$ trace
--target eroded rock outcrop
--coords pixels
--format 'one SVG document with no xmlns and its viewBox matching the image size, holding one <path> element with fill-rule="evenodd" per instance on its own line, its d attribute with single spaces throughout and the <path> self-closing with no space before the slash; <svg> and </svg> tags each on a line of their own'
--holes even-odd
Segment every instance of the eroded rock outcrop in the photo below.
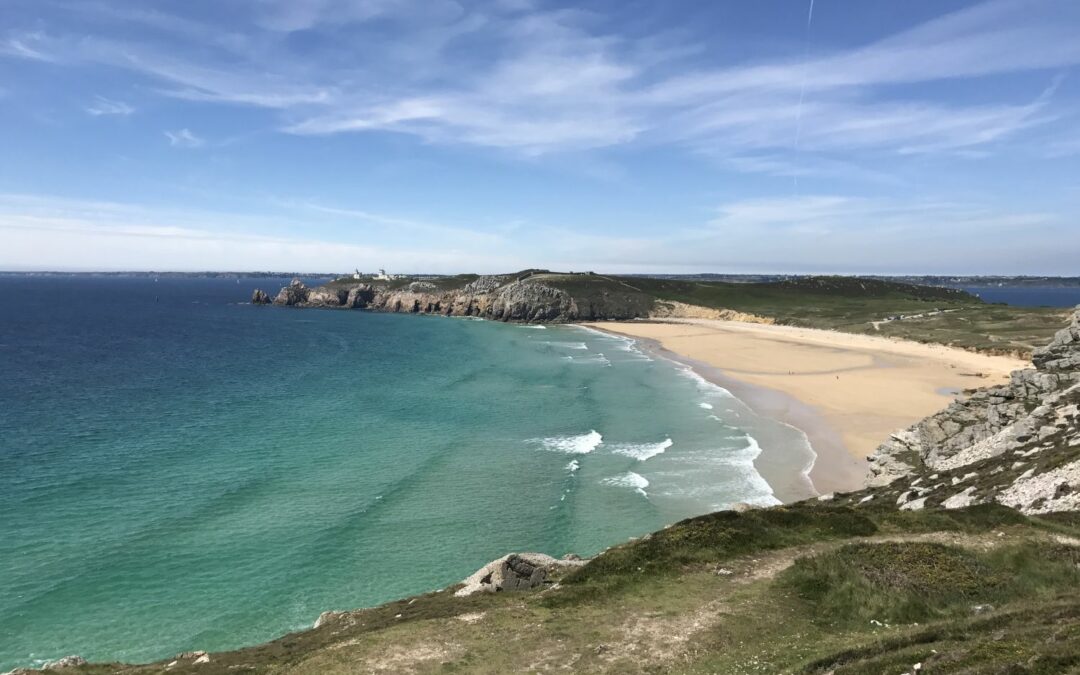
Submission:
<svg viewBox="0 0 1080 675">
<path fill-rule="evenodd" d="M 272 300 L 268 294 L 261 289 L 257 289 L 252 293 L 251 303 L 255 305 L 262 305 L 271 304 Z"/>
<path fill-rule="evenodd" d="M 625 292 L 607 291 L 584 293 L 573 293 L 533 277 L 514 278 L 508 275 L 481 276 L 457 289 L 441 289 L 433 282 L 415 281 L 403 286 L 376 284 L 337 282 L 310 289 L 297 279 L 281 290 L 274 300 L 274 304 L 300 307 L 361 308 L 379 311 L 476 317 L 494 320 L 532 322 L 565 322 L 607 319 L 628 319 L 647 316 L 652 306 L 652 299 L 630 288 Z"/>
<path fill-rule="evenodd" d="M 54 670 L 62 670 L 72 668 L 76 668 L 87 665 L 87 660 L 80 656 L 76 655 L 70 655 L 57 660 L 48 662 L 42 666 L 42 669 L 47 671 Z"/>
<path fill-rule="evenodd" d="M 560 560 L 541 553 L 512 553 L 487 564 L 465 580 L 462 587 L 454 595 L 461 597 L 480 592 L 491 592 L 527 590 L 553 584 L 551 576 L 558 571 L 583 565 L 585 561 L 578 559 L 566 559 Z"/>
<path fill-rule="evenodd" d="M 282 288 L 274 299 L 274 304 L 290 306 L 298 306 L 307 303 L 310 291 L 299 278 L 294 278 L 289 285 Z"/>
<path fill-rule="evenodd" d="M 950 509 L 993 500 L 1033 513 L 1080 508 L 1080 370 L 1080 307 L 1068 327 L 1058 332 L 1050 344 L 1034 351 L 1032 368 L 1013 372 L 1007 385 L 971 392 L 942 411 L 893 436 L 870 457 L 870 487 L 908 483 L 898 499 L 901 506 L 924 498 Z"/>
</svg>

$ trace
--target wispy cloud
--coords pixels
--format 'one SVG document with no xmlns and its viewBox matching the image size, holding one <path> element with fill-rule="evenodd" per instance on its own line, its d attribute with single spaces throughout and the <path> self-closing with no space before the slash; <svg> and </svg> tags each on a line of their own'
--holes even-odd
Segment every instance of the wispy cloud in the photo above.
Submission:
<svg viewBox="0 0 1080 675">
<path fill-rule="evenodd" d="M 337 217 L 346 223 L 358 222 L 367 225 L 374 225 L 382 228 L 437 236 L 446 240 L 468 245 L 489 244 L 503 241 L 499 235 L 491 232 L 471 229 L 382 213 L 361 209 L 332 206 L 306 201 L 302 202 L 275 200 L 275 204 L 296 211 Z"/>
<path fill-rule="evenodd" d="M 33 261 L 33 269 L 205 270 L 209 269 L 335 272 L 382 267 L 409 272 L 455 272 L 475 266 L 473 241 L 463 248 L 453 247 L 446 239 L 395 247 L 370 243 L 362 237 L 328 237 L 320 234 L 276 236 L 264 232 L 274 229 L 275 219 L 229 212 L 177 210 L 136 204 L 70 199 L 49 195 L 0 194 L 0 230 L 6 245 L 0 253 L 0 269 L 28 269 L 25 261 Z M 480 271 L 499 272 L 528 266 L 511 252 L 505 250 L 490 258 Z M 321 219 L 314 217 L 298 222 L 301 232 L 317 229 Z"/>
<path fill-rule="evenodd" d="M 25 59 L 48 62 L 55 61 L 55 57 L 41 50 L 34 45 L 42 36 L 37 32 L 29 32 L 21 35 L 8 37 L 0 42 L 0 55 Z"/>
<path fill-rule="evenodd" d="M 128 104 L 122 101 L 108 99 L 102 96 L 96 96 L 94 102 L 85 108 L 86 112 L 93 116 L 127 116 L 135 113 L 135 108 Z"/>
<path fill-rule="evenodd" d="M 1048 213 L 1014 210 L 986 204 L 926 199 L 912 201 L 889 198 L 824 194 L 736 200 L 717 206 L 714 218 L 703 224 L 674 229 L 648 237 L 605 237 L 569 229 L 552 238 L 557 244 L 550 256 L 576 264 L 574 251 L 591 251 L 587 265 L 610 271 L 672 271 L 695 272 L 718 269 L 733 272 L 878 273 L 1067 273 L 1080 238 L 1060 217 Z M 962 260 L 956 257 L 956 241 L 978 242 L 978 257 Z"/>
<path fill-rule="evenodd" d="M 801 58 L 709 67 L 673 68 L 689 52 L 601 31 L 594 16 L 581 12 L 536 10 L 523 2 L 512 8 L 465 8 L 455 2 L 420 3 L 414 0 L 249 0 L 246 4 L 255 28 L 245 39 L 205 25 L 218 60 L 193 43 L 191 22 L 133 9 L 134 16 L 172 34 L 179 48 L 167 50 L 105 37 L 48 36 L 38 32 L 10 35 L 2 51 L 9 56 L 69 63 L 95 63 L 128 69 L 161 81 L 163 95 L 195 101 L 249 105 L 282 111 L 285 132 L 308 135 L 388 131 L 418 136 L 430 142 L 503 148 L 536 154 L 638 143 L 674 143 L 700 150 L 737 156 L 760 151 L 825 153 L 850 150 L 895 153 L 947 152 L 993 144 L 1056 118 L 1049 95 L 1030 102 L 1010 100 L 972 104 L 924 100 L 896 88 L 903 85 L 1066 68 L 1080 63 L 1080 41 L 1075 39 L 1080 6 L 1068 0 L 990 0 L 859 47 Z M 358 30 L 350 46 L 298 54 L 281 35 L 300 30 Z M 401 36 L 392 43 L 363 27 L 373 20 L 393 21 Z M 484 59 L 467 59 L 454 46 L 464 37 L 486 49 Z M 114 19 L 126 13 L 113 9 L 107 13 Z"/>
<path fill-rule="evenodd" d="M 1071 273 L 1080 234 L 1059 216 L 970 202 L 858 197 L 830 194 L 738 200 L 720 204 L 709 222 L 673 224 L 645 235 L 602 236 L 568 224 L 555 227 L 535 223 L 509 238 L 462 239 L 450 228 L 418 238 L 410 231 L 395 245 L 348 228 L 329 233 L 323 228 L 327 221 L 340 225 L 361 217 L 393 229 L 414 220 L 360 209 L 309 208 L 299 201 L 294 215 L 265 216 L 255 213 L 187 210 L 39 195 L 0 195 L 0 230 L 6 245 L 0 252 L 0 269 L 16 269 L 32 260 L 36 269 L 261 269 L 333 271 L 382 267 L 403 271 L 456 272 L 467 270 L 498 272 L 537 265 L 559 269 L 593 269 L 603 272 L 739 271 L 748 272 L 1002 273 Z M 956 240 L 978 242 L 979 256 L 965 261 L 955 257 Z M 291 235 L 274 235 L 287 220 Z"/>
<path fill-rule="evenodd" d="M 171 146 L 181 148 L 198 148 L 205 145 L 205 140 L 197 136 L 187 128 L 183 128 L 175 131 L 163 131 L 164 135 L 168 140 Z"/>
<path fill-rule="evenodd" d="M 706 40 L 661 34 L 629 36 L 615 18 L 585 11 L 541 9 L 533 2 L 474 3 L 442 0 L 240 0 L 233 8 L 242 21 L 225 25 L 204 24 L 180 10 L 170 13 L 121 0 L 116 3 L 52 1 L 104 26 L 89 36 L 60 24 L 11 29 L 0 41 L 0 55 L 62 65 L 119 68 L 145 78 L 148 91 L 187 102 L 267 109 L 274 130 L 301 137 L 386 132 L 417 137 L 430 144 L 492 148 L 532 157 L 624 146 L 673 148 L 709 157 L 723 167 L 740 172 L 882 183 L 896 180 L 881 168 L 882 158 L 940 156 L 956 159 L 983 158 L 1018 146 L 1077 110 L 1056 94 L 1055 75 L 1080 63 L 1080 4 L 1069 0 L 988 0 L 889 35 L 844 48 L 793 49 L 789 57 L 749 60 L 705 58 L 713 47 Z M 930 95 L 944 83 L 985 77 L 987 85 L 977 96 Z M 1024 72 L 1046 89 L 996 88 L 997 79 Z M 184 129 L 166 133 L 172 146 L 194 148 L 206 143 Z M 159 40 L 132 39 L 130 23 L 152 32 Z M 89 114 L 127 114 L 95 103 Z M 830 19 L 819 11 L 814 26 Z"/>
<path fill-rule="evenodd" d="M 458 3 L 451 0 L 257 0 L 253 2 L 248 0 L 247 4 L 251 5 L 257 23 L 264 28 L 287 33 L 311 29 L 326 24 L 337 25 L 361 22 L 390 17 L 409 17 L 419 13 L 447 18 L 459 16 L 464 10 Z"/>
</svg>

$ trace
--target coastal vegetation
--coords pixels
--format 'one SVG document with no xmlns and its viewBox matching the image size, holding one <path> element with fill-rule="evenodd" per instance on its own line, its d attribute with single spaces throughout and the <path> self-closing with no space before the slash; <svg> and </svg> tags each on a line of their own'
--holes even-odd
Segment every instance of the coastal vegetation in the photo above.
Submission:
<svg viewBox="0 0 1080 675">
<path fill-rule="evenodd" d="M 985 672 L 1060 673 L 1080 665 L 1080 520 L 1073 514 L 1030 518 L 1003 506 L 986 504 L 952 511 L 910 511 L 810 501 L 784 507 L 715 513 L 685 520 L 648 536 L 612 548 L 542 590 L 454 596 L 451 588 L 370 609 L 330 614 L 314 629 L 289 635 L 265 645 L 220 654 L 188 654 L 146 665 L 99 664 L 71 669 L 81 673 L 351 673 L 355 672 L 468 673 L 543 672 L 554 670 L 624 673 L 776 673 Z"/>
</svg>

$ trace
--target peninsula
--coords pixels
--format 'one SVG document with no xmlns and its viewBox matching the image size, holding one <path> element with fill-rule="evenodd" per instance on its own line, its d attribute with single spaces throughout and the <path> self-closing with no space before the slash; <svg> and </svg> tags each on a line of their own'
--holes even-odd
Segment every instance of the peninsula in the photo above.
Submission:
<svg viewBox="0 0 1080 675">
<path fill-rule="evenodd" d="M 1000 378 L 1002 360 L 972 379 L 973 386 L 943 410 L 887 436 L 872 456 L 869 484 L 774 508 L 738 508 L 691 518 L 607 550 L 589 560 L 558 560 L 528 552 L 508 553 L 452 587 L 367 609 L 327 611 L 310 628 L 261 645 L 222 653 L 186 652 L 151 664 L 90 664 L 74 655 L 46 665 L 46 670 L 79 673 L 160 673 L 543 672 L 560 670 L 621 673 L 790 672 L 847 674 L 889 672 L 1072 672 L 1080 663 L 1080 420 L 1080 314 L 1077 310 L 1064 328 L 1031 352 L 1032 365 Z M 993 357 L 967 351 L 775 325 L 781 318 L 758 311 L 755 325 L 664 316 L 666 323 L 603 323 L 601 328 L 638 333 L 703 361 L 729 349 L 745 357 L 737 377 L 770 387 L 786 376 L 818 388 L 873 367 L 898 375 L 899 388 L 912 394 L 928 376 L 916 362 L 936 360 L 961 370 Z M 892 290 L 865 304 L 933 302 L 894 295 Z M 675 300 L 653 299 L 652 310 L 691 312 Z M 945 308 L 978 313 L 980 306 L 960 297 Z M 750 344 L 771 352 L 775 361 L 747 354 Z M 320 290 L 313 289 L 299 306 L 317 306 Z M 878 386 L 868 397 L 901 396 Z M 284 290 L 285 299 L 305 293 L 295 284 Z M 844 296 L 832 296 L 834 313 Z"/>
<path fill-rule="evenodd" d="M 254 291 L 252 303 L 308 308 L 365 309 L 378 311 L 475 317 L 503 321 L 558 323 L 680 318 L 728 319 L 832 330 L 942 344 L 981 352 L 1027 357 L 1035 347 L 1046 343 L 1066 321 L 1067 312 L 1061 309 L 1013 307 L 989 304 L 961 290 L 855 277 L 800 277 L 752 283 L 690 280 L 551 271 L 531 269 L 510 274 L 422 277 L 352 274 L 311 289 L 298 279 L 274 294 L 262 289 Z"/>
</svg>

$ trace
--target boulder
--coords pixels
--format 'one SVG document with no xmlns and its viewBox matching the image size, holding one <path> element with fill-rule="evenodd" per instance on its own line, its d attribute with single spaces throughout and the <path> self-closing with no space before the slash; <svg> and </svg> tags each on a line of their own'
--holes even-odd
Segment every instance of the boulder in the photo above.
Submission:
<svg viewBox="0 0 1080 675">
<path fill-rule="evenodd" d="M 59 670 L 87 665 L 87 661 L 83 657 L 76 655 L 69 655 L 57 660 L 45 663 L 42 668 L 44 670 Z"/>
<path fill-rule="evenodd" d="M 576 567 L 586 564 L 581 560 L 560 560 L 544 554 L 536 553 L 512 553 L 487 564 L 465 580 L 462 587 L 454 593 L 457 597 L 463 597 L 479 592 L 494 592 L 528 590 L 549 584 L 551 573 L 563 568 Z"/>
<path fill-rule="evenodd" d="M 310 291 L 299 278 L 294 278 L 288 286 L 282 288 L 274 300 L 274 304 L 289 306 L 301 305 L 307 302 Z"/>
<path fill-rule="evenodd" d="M 317 618 L 312 627 L 313 629 L 317 629 L 328 624 L 336 621 L 348 613 L 341 611 L 324 611 Z"/>
<path fill-rule="evenodd" d="M 251 304 L 258 305 L 264 305 L 271 304 L 272 300 L 268 294 L 261 289 L 257 289 L 252 293 Z"/>
</svg>

